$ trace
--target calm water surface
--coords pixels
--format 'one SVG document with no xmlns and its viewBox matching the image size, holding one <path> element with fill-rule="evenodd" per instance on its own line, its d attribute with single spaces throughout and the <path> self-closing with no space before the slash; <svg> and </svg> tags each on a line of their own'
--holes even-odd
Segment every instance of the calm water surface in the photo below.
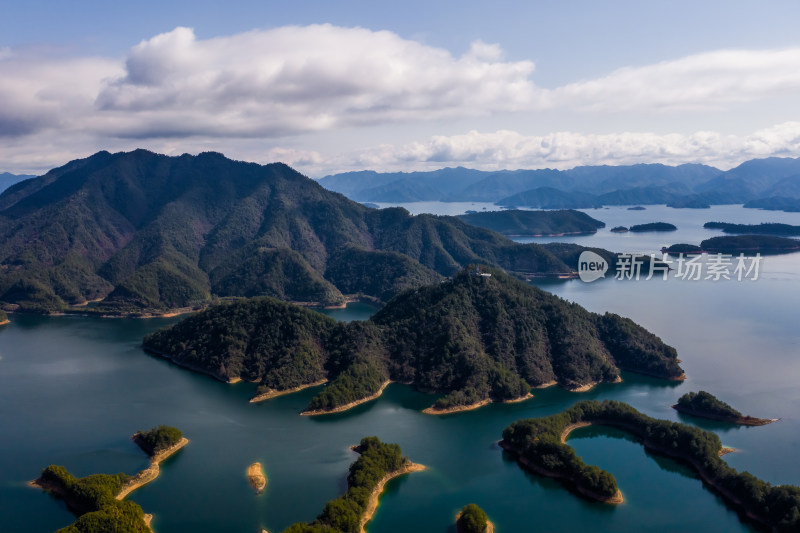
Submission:
<svg viewBox="0 0 800 533">
<path fill-rule="evenodd" d="M 419 412 L 437 398 L 394 383 L 379 400 L 339 415 L 313 418 L 297 416 L 316 392 L 311 389 L 256 405 L 247 403 L 256 386 L 244 383 L 229 385 L 181 369 L 141 351 L 142 336 L 177 319 L 107 320 L 89 318 L 12 316 L 13 323 L 0 329 L 0 532 L 50 532 L 75 520 L 60 501 L 24 484 L 51 463 L 64 465 L 77 475 L 137 471 L 147 465 L 145 456 L 128 438 L 134 431 L 162 424 L 180 426 L 192 443 L 164 464 L 159 479 L 130 496 L 155 518 L 156 532 L 280 531 L 295 521 L 313 519 L 327 501 L 344 492 L 346 470 L 356 455 L 347 448 L 367 434 L 400 444 L 407 455 L 430 469 L 395 480 L 388 486 L 369 530 L 374 533 L 448 532 L 460 507 L 473 501 L 485 509 L 500 531 L 677 531 L 741 532 L 752 531 L 686 468 L 676 462 L 650 454 L 623 433 L 607 428 L 588 427 L 574 432 L 569 441 L 586 461 L 613 472 L 627 501 L 617 508 L 582 500 L 555 481 L 525 473 L 495 445 L 505 426 L 518 418 L 553 414 L 582 399 L 622 399 L 652 416 L 695 424 L 718 433 L 724 444 L 742 450 L 725 458 L 730 464 L 774 483 L 800 484 L 800 462 L 795 458 L 800 441 L 800 330 L 797 326 L 800 285 L 800 254 L 765 258 L 757 282 L 616 281 L 544 283 L 543 288 L 598 312 L 612 311 L 631 317 L 677 348 L 689 379 L 679 385 L 625 373 L 623 384 L 600 386 L 587 393 L 570 393 L 557 388 L 535 391 L 535 399 L 519 404 L 491 405 L 476 411 L 435 418 Z M 665 242 L 695 242 L 718 233 L 702 229 L 705 221 L 755 222 L 778 221 L 800 224 L 800 214 L 762 212 L 727 206 L 710 210 L 588 210 L 609 227 L 578 242 L 620 251 L 656 250 L 665 234 L 604 235 L 611 226 L 664 220 L 680 226 Z M 707 389 L 746 413 L 783 419 L 766 427 L 737 427 L 680 416 L 669 407 L 685 391 Z M 246 467 L 255 460 L 264 463 L 269 482 L 265 493 L 257 497 L 247 483 Z M 366 318 L 375 308 L 361 304 L 326 313 L 344 320 Z"/>
</svg>

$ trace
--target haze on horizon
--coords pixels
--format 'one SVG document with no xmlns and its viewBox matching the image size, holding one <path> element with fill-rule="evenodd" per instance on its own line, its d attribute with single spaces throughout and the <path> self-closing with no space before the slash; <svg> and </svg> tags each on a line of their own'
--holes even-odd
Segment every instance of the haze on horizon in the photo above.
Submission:
<svg viewBox="0 0 800 533">
<path fill-rule="evenodd" d="M 704 163 L 727 169 L 753 157 L 800 157 L 800 38 L 796 31 L 800 5 L 789 1 L 754 3 L 741 1 L 677 2 L 659 5 L 618 0 L 600 4 L 586 1 L 565 5 L 503 1 L 488 6 L 481 2 L 411 2 L 387 6 L 360 1 L 287 3 L 246 1 L 227 6 L 207 1 L 111 5 L 91 0 L 76 6 L 52 0 L 5 6 L 0 29 L 0 171 L 35 174 L 100 150 L 118 151 L 144 148 L 171 155 L 214 150 L 233 158 L 259 162 L 283 161 L 313 177 L 349 170 L 412 171 L 459 165 L 478 169 L 565 168 L 589 164 Z"/>
</svg>

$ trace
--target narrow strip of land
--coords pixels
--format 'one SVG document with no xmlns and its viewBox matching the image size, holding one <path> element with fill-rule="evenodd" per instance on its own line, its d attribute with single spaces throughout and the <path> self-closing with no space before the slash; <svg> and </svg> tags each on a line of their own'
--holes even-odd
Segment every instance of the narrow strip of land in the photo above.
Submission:
<svg viewBox="0 0 800 533">
<path fill-rule="evenodd" d="M 315 382 L 288 389 L 280 390 L 276 390 L 272 389 L 268 391 L 255 396 L 249 400 L 250 403 L 254 403 L 263 401 L 284 395 L 298 392 L 307 388 L 315 387 L 324 384 L 329 380 L 326 379 L 322 379 Z"/>
<path fill-rule="evenodd" d="M 330 409 L 320 409 L 304 411 L 300 413 L 303 416 L 314 416 L 339 413 L 346 411 L 352 408 L 379 398 L 385 389 L 392 381 L 388 380 L 383 383 L 378 391 L 371 395 L 337 407 Z"/>
<path fill-rule="evenodd" d="M 168 448 L 150 457 L 150 466 L 133 477 L 123 485 L 119 493 L 115 496 L 117 500 L 122 500 L 130 493 L 144 485 L 156 479 L 160 472 L 160 463 L 168 458 L 189 443 L 188 438 L 182 437 L 180 441 Z"/>
<path fill-rule="evenodd" d="M 424 465 L 416 463 L 406 459 L 405 464 L 393 472 L 386 474 L 377 484 L 370 494 L 366 508 L 360 520 L 359 533 L 366 533 L 366 525 L 372 518 L 378 507 L 380 495 L 383 491 L 386 484 L 393 479 L 400 476 L 413 472 L 422 471 L 428 468 Z"/>
</svg>

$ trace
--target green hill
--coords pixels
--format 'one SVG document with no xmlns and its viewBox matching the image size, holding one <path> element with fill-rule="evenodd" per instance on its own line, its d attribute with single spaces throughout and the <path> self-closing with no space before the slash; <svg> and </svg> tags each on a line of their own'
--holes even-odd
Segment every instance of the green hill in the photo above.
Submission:
<svg viewBox="0 0 800 533">
<path fill-rule="evenodd" d="M 283 164 L 261 165 L 230 160 L 215 152 L 169 157 L 139 150 L 127 153 L 100 152 L 10 187 L 0 197 L 0 306 L 10 310 L 54 312 L 96 301 L 90 306 L 77 308 L 82 312 L 144 314 L 207 304 L 213 297 L 265 295 L 287 300 L 332 305 L 342 304 L 345 294 L 363 294 L 385 301 L 400 290 L 451 275 L 464 265 L 475 261 L 522 273 L 553 273 L 576 270 L 541 246 L 517 244 L 494 232 L 466 224 L 457 218 L 426 215 L 412 216 L 402 208 L 374 210 L 329 191 Z M 350 264 L 358 270 L 353 277 L 346 275 Z"/>
<path fill-rule="evenodd" d="M 318 313 L 290 304 L 262 298 L 215 306 L 145 338 L 144 347 L 182 365 L 228 381 L 239 377 L 261 384 L 261 390 L 286 390 L 328 379 L 329 383 L 308 407 L 313 410 L 328 410 L 374 395 L 387 379 L 413 384 L 420 390 L 447 394 L 436 403 L 438 408 L 464 406 L 488 399 L 500 401 L 522 397 L 534 386 L 555 382 L 569 390 L 599 382 L 616 381 L 620 368 L 668 379 L 682 379 L 675 350 L 627 318 L 612 314 L 598 315 L 509 276 L 498 269 L 482 269 L 483 277 L 470 268 L 458 272 L 452 280 L 401 293 L 368 321 L 339 323 Z"/>
<path fill-rule="evenodd" d="M 492 230 L 505 235 L 538 236 L 542 235 L 587 234 L 595 233 L 598 228 L 606 227 L 604 223 L 591 217 L 583 212 L 573 210 L 541 211 L 517 210 L 503 210 L 468 214 L 458 216 L 462 220 L 470 224 Z"/>
</svg>

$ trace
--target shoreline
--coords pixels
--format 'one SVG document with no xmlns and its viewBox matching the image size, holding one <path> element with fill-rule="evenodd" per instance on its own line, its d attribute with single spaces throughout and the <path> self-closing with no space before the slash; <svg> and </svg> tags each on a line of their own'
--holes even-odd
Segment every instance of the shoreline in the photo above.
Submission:
<svg viewBox="0 0 800 533">
<path fill-rule="evenodd" d="M 505 400 L 496 401 L 488 398 L 472 404 L 455 406 L 442 409 L 431 406 L 423 410 L 422 413 L 430 415 L 443 415 L 469 411 L 474 410 L 492 403 L 499 403 L 506 404 L 519 403 L 535 397 L 532 393 L 528 392 L 526 395 L 516 398 Z"/>
<path fill-rule="evenodd" d="M 514 455 L 518 463 L 529 470 L 544 476 L 565 481 L 572 490 L 585 497 L 598 502 L 607 504 L 616 505 L 624 503 L 624 496 L 618 488 L 616 493 L 609 497 L 596 493 L 588 489 L 577 483 L 573 477 L 545 469 L 529 461 L 519 453 L 517 449 L 501 440 L 497 443 L 502 449 Z M 591 424 L 587 423 L 582 426 L 577 427 L 583 427 Z M 578 423 L 569 425 L 572 426 L 577 426 Z M 563 431 L 562 438 L 565 438 Z M 576 427 L 571 428 L 576 429 Z"/>
<path fill-rule="evenodd" d="M 300 413 L 301 416 L 317 416 L 344 412 L 359 405 L 372 401 L 380 397 L 388 385 L 393 382 L 390 380 L 385 381 L 377 392 L 369 396 L 332 409 L 327 409 L 307 410 Z"/>
<path fill-rule="evenodd" d="M 364 514 L 360 517 L 359 533 L 366 533 L 366 526 L 375 514 L 379 503 L 380 496 L 384 489 L 386 484 L 394 478 L 414 472 L 422 471 L 428 468 L 424 465 L 415 463 L 408 459 L 399 469 L 385 475 L 377 484 L 370 494 Z"/>
<path fill-rule="evenodd" d="M 678 403 L 670 407 L 681 413 L 696 417 L 748 426 L 763 426 L 780 420 L 780 418 L 772 419 L 757 418 L 748 415 L 744 415 L 737 417 L 728 417 L 711 413 L 705 413 L 681 407 Z"/>
<path fill-rule="evenodd" d="M 7 319 L 5 320 L 1 322 L 0 321 L 0 326 L 9 324 L 11 320 Z"/>
<path fill-rule="evenodd" d="M 154 455 L 150 456 L 150 466 L 140 472 L 123 485 L 120 491 L 115 496 L 116 500 L 121 500 L 131 493 L 144 485 L 153 481 L 160 475 L 160 464 L 185 446 L 191 441 L 183 436 L 179 442 L 169 448 Z M 138 444 L 137 434 L 131 437 Z"/>
<path fill-rule="evenodd" d="M 328 382 L 327 378 L 323 378 L 323 379 L 307 384 L 288 389 L 280 390 L 276 390 L 272 389 L 264 393 L 258 394 L 250 399 L 248 403 L 256 403 L 280 396 L 294 393 L 309 388 L 322 385 Z"/>
<path fill-rule="evenodd" d="M 609 383 L 614 384 L 623 382 L 621 376 L 617 376 L 613 381 L 604 381 L 590 382 L 580 386 L 572 388 L 568 388 L 564 387 L 564 389 L 570 392 L 575 392 L 580 393 L 589 391 L 598 385 L 605 383 Z"/>
</svg>

